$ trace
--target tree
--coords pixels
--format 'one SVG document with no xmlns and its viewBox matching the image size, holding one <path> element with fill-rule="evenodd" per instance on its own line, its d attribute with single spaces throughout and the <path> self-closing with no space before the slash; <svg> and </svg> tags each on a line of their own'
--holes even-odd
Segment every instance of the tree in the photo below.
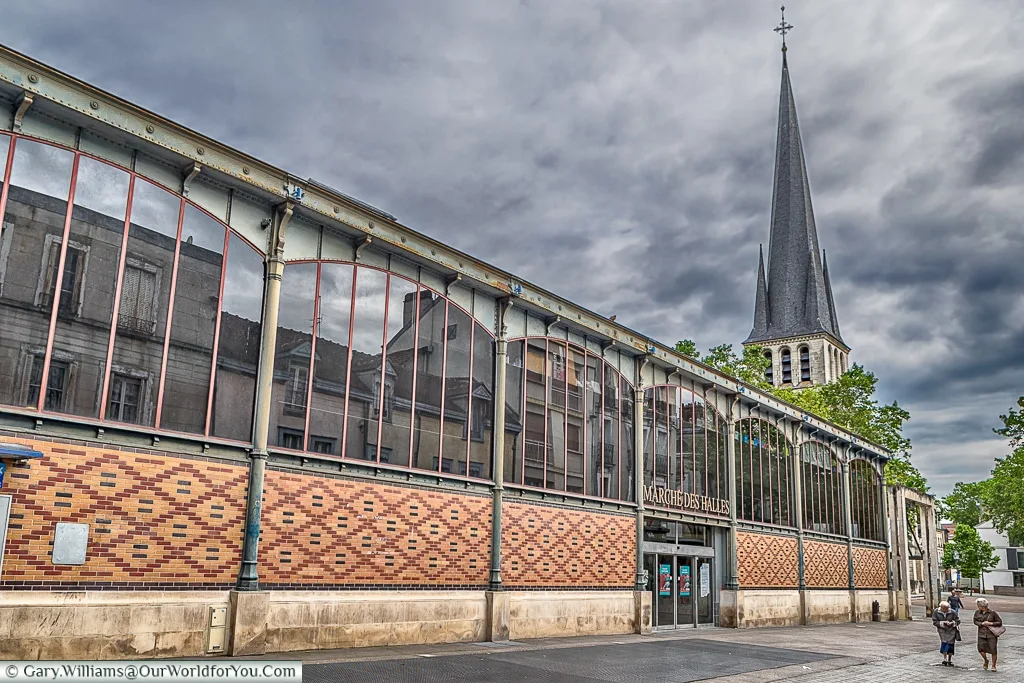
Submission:
<svg viewBox="0 0 1024 683">
<path fill-rule="evenodd" d="M 938 512 L 941 518 L 949 520 L 957 524 L 964 524 L 974 527 L 978 526 L 982 520 L 982 499 L 983 491 L 986 482 L 975 482 L 969 483 L 957 482 L 950 494 L 939 500 L 938 505 Z"/>
<path fill-rule="evenodd" d="M 700 361 L 700 354 L 694 341 L 689 339 L 678 341 L 675 345 L 675 350 L 681 354 L 695 359 Z"/>
<path fill-rule="evenodd" d="M 759 346 L 745 346 L 741 356 L 735 353 L 731 344 L 723 344 L 709 349 L 708 353 L 701 357 L 697 350 L 696 345 L 692 340 L 686 339 L 676 343 L 675 350 L 682 354 L 693 358 L 723 373 L 766 392 L 772 392 L 772 387 L 764 378 L 770 362 L 764 355 L 764 349 Z"/>
<path fill-rule="evenodd" d="M 947 568 L 956 567 L 964 577 L 976 579 L 986 572 L 997 566 L 999 562 L 991 543 L 982 540 L 976 529 L 968 524 L 957 524 L 952 539 L 947 543 L 942 560 L 943 566 Z"/>
<path fill-rule="evenodd" d="M 1024 444 L 1024 396 L 1020 396 L 1017 401 L 1022 410 L 1018 411 L 1011 408 L 1008 415 L 1001 415 L 1000 418 L 1004 424 L 1004 428 L 999 428 L 992 430 L 996 433 L 1006 437 L 1010 440 L 1010 447 L 1016 449 Z"/>
<path fill-rule="evenodd" d="M 981 499 L 985 514 L 991 521 L 997 530 L 1015 540 L 1024 538 L 1024 412 L 1011 409 L 1008 415 L 1000 415 L 1004 427 L 993 431 L 1009 438 L 1012 451 L 1006 458 L 997 458 L 990 479 L 985 482 L 981 495 Z M 1024 397 L 1020 397 L 1017 403 L 1024 409 Z"/>
</svg>

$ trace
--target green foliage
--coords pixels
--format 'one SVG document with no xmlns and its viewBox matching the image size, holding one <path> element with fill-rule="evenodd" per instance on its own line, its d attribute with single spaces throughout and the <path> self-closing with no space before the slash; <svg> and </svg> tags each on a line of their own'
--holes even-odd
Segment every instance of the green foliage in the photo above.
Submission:
<svg viewBox="0 0 1024 683">
<path fill-rule="evenodd" d="M 675 343 L 675 351 L 681 354 L 695 359 L 700 361 L 700 354 L 694 341 L 689 339 L 684 339 Z"/>
<path fill-rule="evenodd" d="M 994 568 L 999 563 L 999 559 L 994 553 L 994 548 L 991 543 L 981 540 L 980 535 L 974 527 L 968 524 L 957 524 L 952 540 L 948 541 L 942 560 L 943 567 L 957 567 L 964 577 L 978 579 L 981 574 Z"/>
<path fill-rule="evenodd" d="M 721 372 L 763 391 L 772 392 L 772 387 L 765 379 L 765 374 L 770 364 L 769 360 L 764 356 L 764 348 L 756 345 L 744 347 L 741 356 L 735 353 L 731 344 L 722 344 L 711 348 L 701 359 L 701 362 Z"/>
<path fill-rule="evenodd" d="M 887 463 L 885 469 L 886 485 L 891 486 L 902 486 L 923 493 L 927 493 L 929 488 L 926 479 L 914 465 L 910 462 L 909 457 L 901 456 L 893 456 Z"/>
<path fill-rule="evenodd" d="M 982 512 L 982 497 L 986 482 L 975 482 L 969 483 L 957 482 L 951 493 L 938 501 L 938 514 L 943 519 L 949 520 L 957 524 L 963 524 L 975 527 L 979 525 L 983 519 Z"/>
<path fill-rule="evenodd" d="M 1006 437 L 1010 440 L 1010 446 L 1015 449 L 1024 446 L 1024 395 L 1018 398 L 1017 403 L 1022 410 L 1018 411 L 1011 408 L 1008 415 L 1000 415 L 1000 418 L 1004 424 L 1003 428 L 992 430 L 996 433 Z"/>
<path fill-rule="evenodd" d="M 982 501 L 986 516 L 990 518 L 997 530 L 1013 538 L 1024 538 L 1024 445 L 1018 447 L 1006 458 L 996 459 L 996 466 L 992 471 L 992 475 L 983 488 Z"/>
</svg>

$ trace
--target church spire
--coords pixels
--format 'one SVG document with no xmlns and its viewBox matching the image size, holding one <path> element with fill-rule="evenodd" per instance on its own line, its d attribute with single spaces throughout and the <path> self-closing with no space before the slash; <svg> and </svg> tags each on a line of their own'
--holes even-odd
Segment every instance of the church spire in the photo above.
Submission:
<svg viewBox="0 0 1024 683">
<path fill-rule="evenodd" d="M 753 329 L 750 335 L 751 338 L 760 337 L 767 334 L 769 314 L 768 313 L 768 294 L 765 275 L 764 262 L 763 245 L 759 245 L 759 260 Z"/>
<path fill-rule="evenodd" d="M 755 327 L 745 344 L 825 332 L 841 342 L 829 285 L 826 280 L 818 243 L 807 172 L 786 54 L 785 35 L 793 27 L 785 22 L 783 14 L 783 20 L 776 29 L 783 37 L 783 58 L 771 224 L 767 273 L 766 326 L 759 330 L 756 322 L 762 311 L 760 300 L 762 296 L 760 272 L 755 309 Z"/>
</svg>

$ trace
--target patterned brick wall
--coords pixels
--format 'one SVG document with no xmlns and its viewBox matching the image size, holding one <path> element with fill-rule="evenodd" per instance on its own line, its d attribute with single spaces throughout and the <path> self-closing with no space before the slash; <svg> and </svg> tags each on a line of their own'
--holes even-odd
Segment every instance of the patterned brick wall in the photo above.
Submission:
<svg viewBox="0 0 1024 683">
<path fill-rule="evenodd" d="M 3 441 L 24 444 L 42 452 L 45 457 L 8 470 L 1 493 L 12 494 L 12 507 L 2 572 L 3 588 L 17 588 L 31 585 L 111 587 L 122 584 L 185 587 L 233 585 L 240 566 L 248 469 L 245 465 L 167 455 L 16 437 L 4 435 Z M 51 552 L 55 526 L 59 521 L 90 524 L 86 563 L 80 566 L 52 565 Z"/>
<path fill-rule="evenodd" d="M 268 470 L 266 476 L 259 573 L 261 585 L 381 587 L 388 586 L 484 586 L 489 579 L 490 552 L 491 498 L 342 479 L 326 476 Z"/>
<path fill-rule="evenodd" d="M 612 515 L 572 510 L 558 507 L 506 502 L 502 514 L 502 580 L 507 587 L 608 588 L 630 589 L 635 583 L 636 525 L 634 516 Z"/>
<path fill-rule="evenodd" d="M 737 532 L 737 546 L 739 583 L 742 588 L 798 588 L 798 548 L 796 538 L 745 532 Z"/>
<path fill-rule="evenodd" d="M 857 588 L 888 588 L 887 552 L 883 549 L 863 548 L 854 547 L 853 551 L 854 567 L 854 580 Z"/>
<path fill-rule="evenodd" d="M 844 544 L 828 543 L 816 541 L 805 540 L 804 549 L 805 586 L 815 588 L 830 588 L 849 589 L 848 547 Z"/>
</svg>

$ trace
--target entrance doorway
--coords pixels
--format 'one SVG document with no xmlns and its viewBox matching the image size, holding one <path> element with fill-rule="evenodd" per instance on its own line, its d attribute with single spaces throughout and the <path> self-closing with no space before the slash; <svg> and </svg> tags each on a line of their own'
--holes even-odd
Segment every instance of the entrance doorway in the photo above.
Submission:
<svg viewBox="0 0 1024 683">
<path fill-rule="evenodd" d="M 712 559 L 685 555 L 653 553 L 645 555 L 645 563 L 652 591 L 653 617 L 653 627 L 659 629 L 693 628 L 699 625 L 713 625 L 714 617 Z"/>
</svg>

